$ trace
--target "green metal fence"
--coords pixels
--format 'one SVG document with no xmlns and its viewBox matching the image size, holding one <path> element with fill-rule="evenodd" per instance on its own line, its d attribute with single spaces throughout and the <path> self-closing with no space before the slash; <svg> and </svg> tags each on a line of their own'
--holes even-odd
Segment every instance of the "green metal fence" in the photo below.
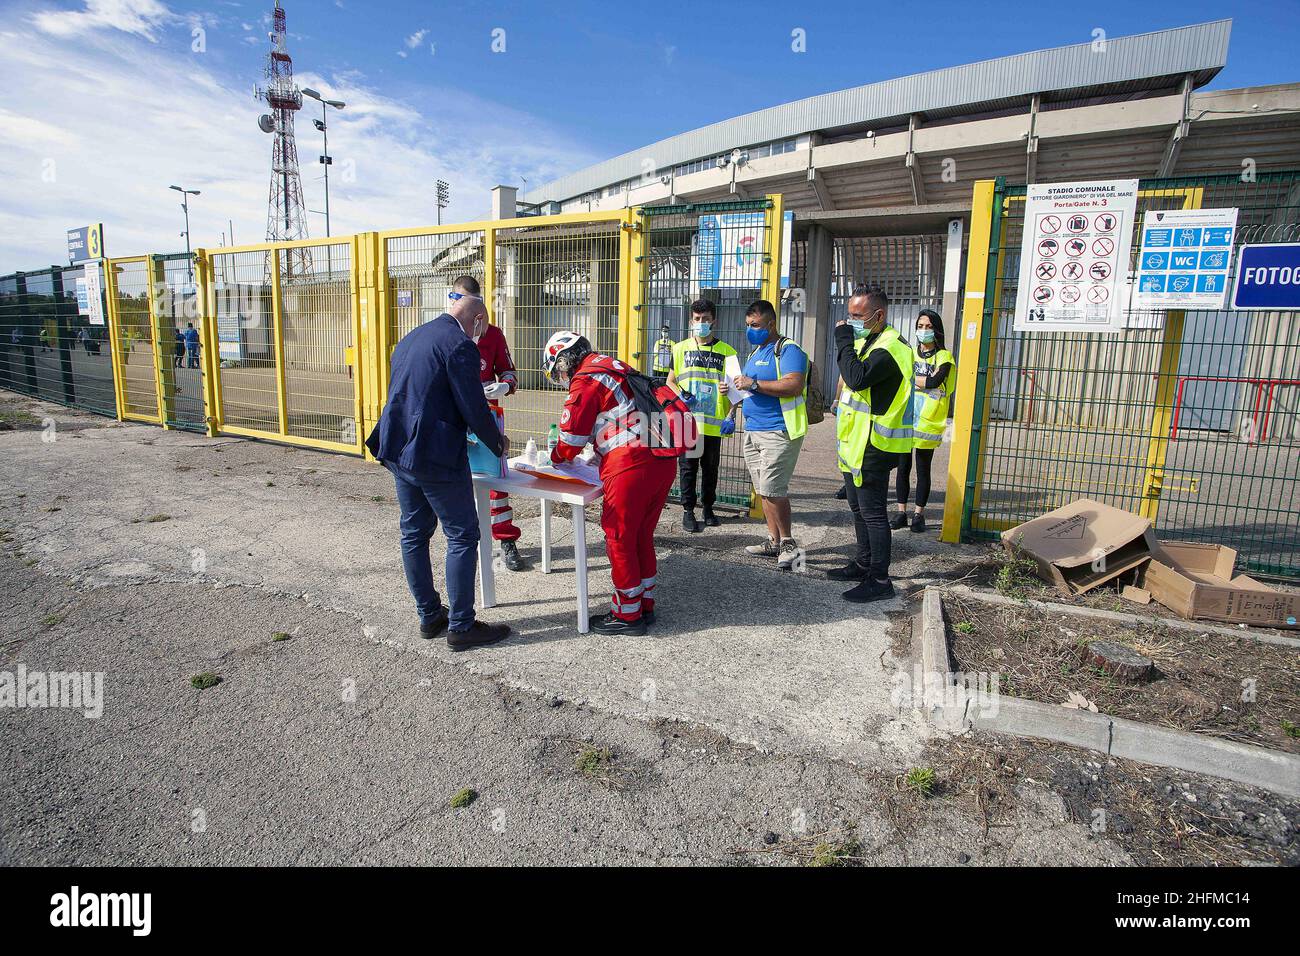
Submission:
<svg viewBox="0 0 1300 956">
<path fill-rule="evenodd" d="M 0 278 L 0 387 L 49 401 L 108 415 L 117 414 L 112 365 L 106 325 L 92 325 L 84 291 L 84 269 L 81 265 L 15 273 Z"/>
<path fill-rule="evenodd" d="M 679 206 L 646 207 L 641 211 L 645 239 L 641 264 L 642 307 L 636 314 L 637 359 L 648 375 L 653 369 L 656 343 L 665 338 L 676 344 L 690 334 L 690 303 L 701 297 L 714 303 L 716 311 L 715 335 L 735 349 L 742 360 L 751 350 L 745 336 L 745 313 L 749 304 L 761 296 L 766 266 L 761 255 L 747 261 L 730 240 L 743 231 L 754 239 L 754 247 L 770 250 L 779 237 L 770 236 L 765 214 L 771 204 L 765 200 Z M 717 491 L 717 505 L 748 509 L 752 485 L 741 452 L 742 416 L 737 416 L 737 433 L 723 439 Z M 717 216 L 744 216 L 745 230 L 724 230 L 725 235 L 710 235 Z M 719 257 L 728 257 L 726 268 L 720 269 Z M 670 496 L 676 501 L 680 491 L 675 485 Z"/>
<path fill-rule="evenodd" d="M 999 184 L 994 191 L 989 266 L 969 460 L 969 488 L 962 517 L 963 536 L 987 537 L 1080 497 L 1089 497 L 1150 517 L 1161 539 L 1220 543 L 1238 550 L 1238 569 L 1265 576 L 1300 578 L 1300 312 L 1215 310 L 1127 313 L 1129 328 L 1117 334 L 1013 331 L 1012 324 L 1019 275 L 1025 187 Z M 1260 173 L 1252 182 L 1233 176 L 1141 180 L 1136 231 L 1144 214 L 1169 208 L 1238 208 L 1236 243 L 1300 242 L 1300 172 Z M 1134 233 L 1132 271 L 1140 245 Z"/>
</svg>

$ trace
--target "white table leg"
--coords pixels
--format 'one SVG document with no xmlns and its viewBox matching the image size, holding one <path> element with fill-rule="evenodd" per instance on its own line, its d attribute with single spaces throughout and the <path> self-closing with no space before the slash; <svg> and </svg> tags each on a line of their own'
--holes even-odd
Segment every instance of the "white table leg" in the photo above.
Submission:
<svg viewBox="0 0 1300 956">
<path fill-rule="evenodd" d="M 578 633 L 587 633 L 589 629 L 588 586 L 588 563 L 585 533 L 585 508 L 579 504 L 573 504 L 572 509 L 575 552 L 575 569 L 577 581 L 578 623 Z"/>
<path fill-rule="evenodd" d="M 475 484 L 475 502 L 478 513 L 480 529 L 479 554 L 479 587 L 480 603 L 483 608 L 489 608 L 495 605 L 495 587 L 492 556 L 493 545 L 490 497 L 490 491 L 487 487 Z"/>
<path fill-rule="evenodd" d="M 551 522 L 552 500 L 543 498 L 541 502 L 541 558 L 542 562 L 541 569 L 543 573 L 551 573 Z"/>
</svg>

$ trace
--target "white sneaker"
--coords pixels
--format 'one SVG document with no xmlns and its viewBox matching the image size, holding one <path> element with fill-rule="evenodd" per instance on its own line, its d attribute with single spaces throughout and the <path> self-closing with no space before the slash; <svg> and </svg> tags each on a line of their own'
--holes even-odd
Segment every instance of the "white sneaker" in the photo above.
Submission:
<svg viewBox="0 0 1300 956">
<path fill-rule="evenodd" d="M 775 540 L 769 537 L 762 544 L 746 546 L 745 551 L 751 555 L 763 557 L 777 557 L 780 553 L 780 549 Z"/>
<path fill-rule="evenodd" d="M 794 538 L 782 539 L 778 561 L 778 568 L 782 571 L 789 571 L 802 561 L 803 553 Z"/>
</svg>

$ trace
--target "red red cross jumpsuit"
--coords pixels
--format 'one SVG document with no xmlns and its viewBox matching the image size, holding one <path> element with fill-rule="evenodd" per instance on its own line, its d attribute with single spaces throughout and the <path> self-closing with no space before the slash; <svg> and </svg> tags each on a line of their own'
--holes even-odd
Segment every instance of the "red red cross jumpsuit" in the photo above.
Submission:
<svg viewBox="0 0 1300 956">
<path fill-rule="evenodd" d="M 497 326 L 489 324 L 479 338 L 477 345 L 480 353 L 481 382 L 485 384 L 501 381 L 510 385 L 508 394 L 514 394 L 517 389 L 516 372 L 504 334 Z M 492 490 L 490 494 L 491 506 L 492 534 L 494 541 L 516 541 L 522 532 L 513 523 L 513 512 L 507 493 Z M 489 400 L 489 404 L 500 411 L 504 423 L 504 411 L 498 401 Z"/>
<path fill-rule="evenodd" d="M 599 458 L 604 497 L 601 525 L 605 532 L 614 588 L 612 613 L 622 620 L 633 621 L 654 608 L 657 565 L 653 533 L 676 475 L 677 459 L 654 456 L 628 427 L 628 417 L 634 410 L 631 393 L 625 382 L 626 365 L 608 356 L 595 353 L 586 356 L 571 379 L 570 392 L 559 421 L 559 442 L 552 456 L 558 461 L 572 461 L 591 441 Z"/>
</svg>

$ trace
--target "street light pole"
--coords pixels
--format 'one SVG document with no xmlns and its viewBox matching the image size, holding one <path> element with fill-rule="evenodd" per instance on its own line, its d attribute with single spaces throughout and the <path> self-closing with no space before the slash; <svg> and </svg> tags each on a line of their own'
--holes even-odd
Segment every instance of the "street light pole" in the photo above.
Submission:
<svg viewBox="0 0 1300 956">
<path fill-rule="evenodd" d="M 342 110 L 345 106 L 344 101 L 324 99 L 318 91 L 308 88 L 303 88 L 303 94 L 320 102 L 322 109 L 322 119 L 313 122 L 317 129 L 323 133 L 324 152 L 319 159 L 319 163 L 325 167 L 324 176 L 326 235 L 327 239 L 331 236 L 330 225 L 328 173 L 332 160 L 328 150 L 328 137 L 326 117 L 327 113 L 327 106 Z"/>
<path fill-rule="evenodd" d="M 182 204 L 185 220 L 185 232 L 187 260 L 187 277 L 189 282 L 193 283 L 193 277 L 190 232 L 190 227 L 188 217 L 188 195 L 200 195 L 200 190 L 188 190 L 176 185 L 172 185 L 168 188 L 182 193 Z"/>
<path fill-rule="evenodd" d="M 449 185 L 446 181 L 436 180 L 437 225 L 441 225 L 441 215 L 442 211 L 449 203 Z"/>
</svg>

